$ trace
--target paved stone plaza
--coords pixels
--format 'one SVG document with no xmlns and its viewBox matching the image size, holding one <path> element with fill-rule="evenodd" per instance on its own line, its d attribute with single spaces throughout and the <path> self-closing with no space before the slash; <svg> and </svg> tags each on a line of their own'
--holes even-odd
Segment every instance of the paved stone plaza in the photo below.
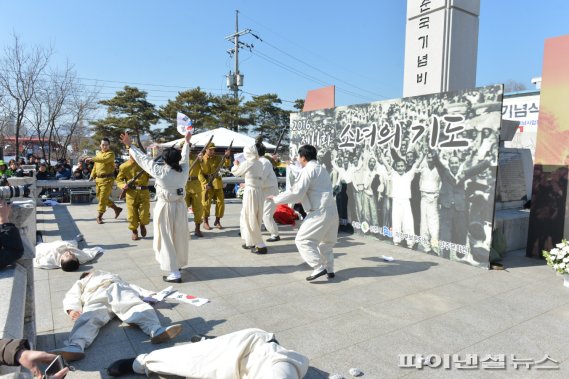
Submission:
<svg viewBox="0 0 569 379">
<path fill-rule="evenodd" d="M 169 300 L 156 306 L 164 323 L 181 322 L 185 330 L 172 343 L 184 343 L 192 334 L 203 333 L 218 335 L 254 326 L 274 333 L 282 345 L 308 355 L 311 366 L 306 378 L 325 378 L 335 373 L 350 379 L 349 369 L 355 366 L 364 372 L 363 378 L 422 377 L 569 377 L 569 288 L 563 287 L 561 278 L 542 262 L 525 258 L 522 253 L 510 255 L 506 261 L 507 271 L 487 271 L 361 237 L 341 235 L 336 250 L 336 279 L 307 283 L 304 278 L 312 271 L 302 262 L 294 244 L 295 231 L 290 227 L 282 227 L 283 240 L 269 245 L 269 255 L 258 256 L 243 250 L 238 235 L 240 203 L 230 203 L 222 222 L 226 229 L 206 232 L 206 238 L 191 240 L 190 265 L 183 273 L 184 283 L 173 286 L 183 292 L 210 299 L 210 303 L 200 307 Z M 102 246 L 106 252 L 97 262 L 81 269 L 98 268 L 116 273 L 126 280 L 148 289 L 160 290 L 166 287 L 152 251 L 152 228 L 145 240 L 131 241 L 124 214 L 115 221 L 108 210 L 105 225 L 95 224 L 96 205 L 62 205 L 53 207 L 37 207 L 38 228 L 46 241 L 74 238 L 80 231 L 90 246 Z M 48 350 L 61 346 L 73 323 L 62 310 L 62 298 L 80 273 L 35 270 L 38 349 Z M 153 350 L 148 338 L 139 328 L 122 325 L 116 319 L 103 329 L 83 360 L 73 364 L 78 370 L 68 375 L 69 379 L 107 377 L 105 369 L 112 361 Z M 505 355 L 507 369 L 488 370 L 480 362 L 475 370 L 432 368 L 399 368 L 399 354 L 451 354 Z M 559 362 L 559 370 L 513 369 L 511 354 L 518 358 L 539 361 L 546 355 Z M 382 255 L 394 256 L 394 262 L 384 262 Z"/>
</svg>

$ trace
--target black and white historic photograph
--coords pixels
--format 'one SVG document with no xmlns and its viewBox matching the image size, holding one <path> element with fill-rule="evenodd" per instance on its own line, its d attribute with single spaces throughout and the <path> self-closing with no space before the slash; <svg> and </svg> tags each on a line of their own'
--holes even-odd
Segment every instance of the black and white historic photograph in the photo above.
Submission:
<svg viewBox="0 0 569 379">
<path fill-rule="evenodd" d="M 295 157 L 297 148 L 305 144 L 312 144 L 318 148 L 319 159 L 330 171 L 340 219 L 339 231 L 373 236 L 412 249 L 477 266 L 488 266 L 492 230 L 503 88 L 498 85 L 461 91 L 406 98 L 295 114 L 291 115 L 291 157 Z"/>
</svg>

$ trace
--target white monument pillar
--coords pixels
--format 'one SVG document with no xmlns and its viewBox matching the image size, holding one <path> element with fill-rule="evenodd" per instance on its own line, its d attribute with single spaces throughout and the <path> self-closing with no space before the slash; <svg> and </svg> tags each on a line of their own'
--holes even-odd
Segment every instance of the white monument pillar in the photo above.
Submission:
<svg viewBox="0 0 569 379">
<path fill-rule="evenodd" d="M 476 84 L 477 49 L 478 41 L 480 0 L 407 0 L 407 13 L 404 80 L 403 96 L 407 97 L 470 88 L 474 88 Z"/>
</svg>

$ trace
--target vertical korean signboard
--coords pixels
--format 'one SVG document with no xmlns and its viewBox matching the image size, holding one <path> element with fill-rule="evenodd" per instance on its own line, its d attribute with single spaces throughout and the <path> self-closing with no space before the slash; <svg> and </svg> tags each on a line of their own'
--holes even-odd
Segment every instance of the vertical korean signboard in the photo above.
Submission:
<svg viewBox="0 0 569 379">
<path fill-rule="evenodd" d="M 478 25 L 479 0 L 407 0 L 407 15 L 403 96 L 413 96 L 475 87 Z"/>
</svg>

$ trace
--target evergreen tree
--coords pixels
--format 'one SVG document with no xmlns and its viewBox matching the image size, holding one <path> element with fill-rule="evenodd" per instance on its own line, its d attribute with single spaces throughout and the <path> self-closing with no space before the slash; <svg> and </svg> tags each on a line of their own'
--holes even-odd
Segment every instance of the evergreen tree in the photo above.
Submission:
<svg viewBox="0 0 569 379">
<path fill-rule="evenodd" d="M 118 141 L 120 134 L 126 131 L 133 135 L 138 145 L 142 148 L 141 135 L 150 134 L 152 125 L 157 123 L 159 119 L 155 106 L 146 100 L 147 93 L 135 87 L 125 86 L 123 91 L 117 91 L 116 95 L 112 99 L 99 101 L 100 104 L 107 106 L 107 118 L 94 122 L 96 143 L 99 143 L 100 139 L 104 137 L 108 137 L 113 141 Z M 120 148 L 120 144 L 112 142 L 111 147 L 116 153 Z"/>
</svg>

